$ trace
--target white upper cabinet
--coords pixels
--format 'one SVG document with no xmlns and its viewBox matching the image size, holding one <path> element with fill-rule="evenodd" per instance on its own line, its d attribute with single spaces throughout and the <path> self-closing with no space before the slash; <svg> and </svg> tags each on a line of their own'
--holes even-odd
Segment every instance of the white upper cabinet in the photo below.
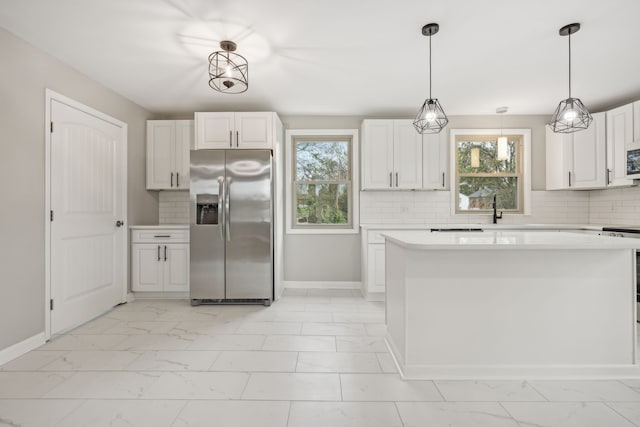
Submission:
<svg viewBox="0 0 640 427">
<path fill-rule="evenodd" d="M 363 189 L 422 189 L 422 140 L 421 135 L 417 133 L 410 120 L 364 120 L 362 127 L 363 140 L 362 147 L 362 165 Z"/>
<path fill-rule="evenodd" d="M 546 190 L 573 189 L 594 189 L 606 187 L 606 167 L 605 163 L 607 142 L 605 129 L 606 121 L 606 113 L 595 113 L 593 117 L 593 121 L 587 129 L 572 133 L 554 133 L 549 125 L 546 128 Z"/>
<path fill-rule="evenodd" d="M 195 149 L 273 149 L 273 144 L 276 115 L 272 112 L 221 112 L 196 112 L 195 117 L 196 136 L 195 143 Z"/>
<path fill-rule="evenodd" d="M 634 116 L 633 125 L 633 141 L 637 142 L 640 141 L 640 101 L 637 101 L 633 103 L 633 118 Z"/>
<path fill-rule="evenodd" d="M 393 120 L 364 120 L 362 127 L 362 143 L 361 147 L 362 157 L 362 189 L 388 189 L 392 188 L 393 182 L 393 162 L 394 146 L 393 142 L 394 132 Z"/>
<path fill-rule="evenodd" d="M 193 120 L 149 120 L 147 124 L 147 151 L 146 188 L 152 190 L 180 190 L 189 188 L 189 171 L 190 167 L 189 152 L 193 144 Z"/>
<path fill-rule="evenodd" d="M 394 180 L 395 188 L 400 189 L 418 189 L 422 188 L 422 135 L 418 133 L 413 125 L 411 120 L 394 120 Z"/>
<path fill-rule="evenodd" d="M 632 180 L 626 178 L 626 155 L 625 150 L 626 146 L 632 143 L 634 139 L 633 119 L 634 108 L 634 104 L 628 104 L 607 112 L 607 173 L 608 177 L 607 182 L 607 187 L 629 186 L 633 184 Z"/>
<path fill-rule="evenodd" d="M 436 190 L 445 190 L 449 189 L 449 177 L 447 176 L 449 168 L 449 161 L 448 157 L 449 153 L 449 143 L 445 132 L 441 132 L 437 134 L 424 134 L 422 140 L 422 150 L 423 154 L 422 167 L 422 177 L 423 189 Z"/>
<path fill-rule="evenodd" d="M 572 169 L 570 188 L 582 189 L 605 188 L 606 184 L 606 113 L 602 112 L 593 114 L 593 121 L 587 129 L 572 134 L 571 159 L 573 168 Z"/>
</svg>

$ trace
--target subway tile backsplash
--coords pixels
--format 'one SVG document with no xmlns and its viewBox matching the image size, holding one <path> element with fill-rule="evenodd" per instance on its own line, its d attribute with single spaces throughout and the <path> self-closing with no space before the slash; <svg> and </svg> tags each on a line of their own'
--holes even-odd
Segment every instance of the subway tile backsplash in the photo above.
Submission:
<svg viewBox="0 0 640 427">
<path fill-rule="evenodd" d="M 640 226 L 640 186 L 627 188 L 585 191 L 532 191 L 532 215 L 505 215 L 499 223 L 510 224 L 535 223 L 546 224 L 592 224 Z M 415 224 L 450 223 L 491 223 L 491 215 L 452 215 L 450 208 L 450 191 L 361 191 L 360 196 L 360 224 Z M 159 191 L 159 224 L 189 224 L 189 191 Z"/>
<path fill-rule="evenodd" d="M 630 187 L 626 188 L 612 189 L 590 191 L 589 212 L 589 222 L 595 224 L 625 225 L 634 226 L 640 226 L 640 187 Z"/>
<path fill-rule="evenodd" d="M 159 224 L 189 224 L 189 191 L 159 191 Z"/>
<path fill-rule="evenodd" d="M 474 215 L 452 215 L 450 207 L 450 191 L 412 191 L 402 192 L 362 191 L 360 195 L 360 214 L 361 224 L 385 224 L 389 223 L 406 224 L 453 223 L 489 223 L 493 220 L 490 214 Z M 505 214 L 500 223 L 512 224 L 535 223 L 545 224 L 570 223 L 584 224 L 589 222 L 589 192 L 565 191 L 558 192 L 538 191 L 532 191 L 532 207 L 530 215 L 509 215 Z"/>
</svg>

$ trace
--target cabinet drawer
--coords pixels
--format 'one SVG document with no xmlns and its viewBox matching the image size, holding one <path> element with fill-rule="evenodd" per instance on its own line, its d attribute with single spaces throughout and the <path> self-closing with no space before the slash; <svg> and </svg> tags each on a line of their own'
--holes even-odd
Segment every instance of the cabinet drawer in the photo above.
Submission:
<svg viewBox="0 0 640 427">
<path fill-rule="evenodd" d="M 189 230 L 187 229 L 182 230 L 157 228 L 159 229 L 133 229 L 131 239 L 132 243 L 155 243 L 178 242 L 182 242 L 189 243 Z"/>
</svg>

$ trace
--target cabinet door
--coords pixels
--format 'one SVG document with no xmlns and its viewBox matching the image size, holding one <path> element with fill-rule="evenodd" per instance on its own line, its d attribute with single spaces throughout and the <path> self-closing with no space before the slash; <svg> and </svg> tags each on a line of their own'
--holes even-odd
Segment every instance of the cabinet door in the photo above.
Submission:
<svg viewBox="0 0 640 427">
<path fill-rule="evenodd" d="M 606 112 L 607 130 L 607 172 L 608 176 L 607 183 L 607 187 L 626 186 L 632 185 L 633 181 L 626 178 L 626 159 L 625 146 L 633 141 L 633 104 L 626 105 Z"/>
<path fill-rule="evenodd" d="M 385 292 L 385 244 L 368 244 L 368 260 L 367 289 L 367 293 L 376 292 Z"/>
<path fill-rule="evenodd" d="M 163 291 L 168 292 L 173 292 L 180 291 L 185 292 L 189 290 L 189 244 L 168 244 L 162 246 L 163 270 L 164 284 Z"/>
<path fill-rule="evenodd" d="M 412 120 L 394 120 L 394 155 L 393 153 L 394 165 L 393 188 L 400 189 L 422 189 L 422 135 L 418 133 L 412 124 Z"/>
<path fill-rule="evenodd" d="M 363 123 L 362 160 L 362 189 L 391 189 L 393 184 L 393 139 L 394 133 L 393 120 L 365 120 Z"/>
<path fill-rule="evenodd" d="M 235 114 L 226 112 L 220 113 L 209 113 L 195 112 L 195 129 L 196 133 L 195 142 L 195 149 L 227 149 L 235 147 Z"/>
<path fill-rule="evenodd" d="M 132 244 L 131 272 L 132 278 L 132 291 L 162 291 L 163 287 L 163 268 L 164 264 L 162 258 L 162 246 L 154 244 Z"/>
<path fill-rule="evenodd" d="M 569 174 L 572 170 L 572 145 L 573 141 L 572 134 L 559 133 L 555 133 L 548 124 L 545 129 L 546 135 L 546 190 L 560 190 L 569 188 Z"/>
<path fill-rule="evenodd" d="M 431 190 L 447 190 L 449 187 L 448 176 L 449 165 L 448 161 L 449 157 L 449 144 L 444 132 L 437 134 L 428 134 L 422 135 L 422 141 L 423 159 L 422 163 L 423 173 L 423 188 Z"/>
<path fill-rule="evenodd" d="M 156 190 L 165 189 L 175 189 L 175 176 L 171 177 L 174 172 L 172 164 L 174 155 L 175 139 L 175 122 L 172 120 L 155 120 L 153 121 L 147 121 L 147 159 L 146 182 L 147 189 L 152 189 Z"/>
<path fill-rule="evenodd" d="M 573 133 L 572 155 L 573 169 L 571 177 L 571 188 L 604 188 L 606 185 L 606 136 L 605 128 L 606 124 L 606 118 L 605 113 L 597 113 L 593 115 L 593 121 L 587 129 Z"/>
<path fill-rule="evenodd" d="M 633 141 L 640 141 L 640 101 L 638 101 L 633 103 Z"/>
<path fill-rule="evenodd" d="M 272 149 L 273 145 L 273 113 L 269 112 L 244 112 L 242 113 L 235 113 L 235 133 L 234 138 L 235 144 L 235 148 L 244 149 Z"/>
<path fill-rule="evenodd" d="M 190 158 L 190 150 L 193 146 L 193 138 L 194 122 L 191 120 L 177 120 L 175 123 L 175 135 L 174 168 L 176 175 L 175 188 L 182 189 L 189 189 Z"/>
</svg>

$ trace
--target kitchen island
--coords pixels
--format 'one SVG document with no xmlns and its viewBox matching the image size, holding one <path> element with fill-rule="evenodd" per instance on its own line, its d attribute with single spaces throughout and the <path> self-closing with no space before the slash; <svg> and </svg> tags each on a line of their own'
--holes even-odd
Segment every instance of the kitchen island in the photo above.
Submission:
<svg viewBox="0 0 640 427">
<path fill-rule="evenodd" d="M 386 245 L 386 301 L 387 343 L 404 378 L 410 379 L 463 378 L 589 378 L 640 377 L 636 355 L 635 272 L 635 252 L 640 240 L 594 236 L 564 232 L 528 232 L 506 231 L 462 232 L 397 231 L 384 234 Z"/>
</svg>

